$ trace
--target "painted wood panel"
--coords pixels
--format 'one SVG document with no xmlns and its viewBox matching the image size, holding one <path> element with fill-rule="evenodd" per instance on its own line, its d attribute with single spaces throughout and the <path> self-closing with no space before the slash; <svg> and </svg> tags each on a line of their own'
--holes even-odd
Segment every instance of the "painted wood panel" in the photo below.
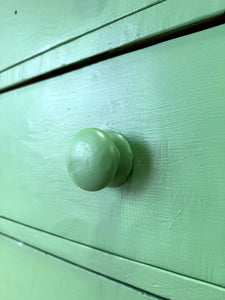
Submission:
<svg viewBox="0 0 225 300">
<path fill-rule="evenodd" d="M 225 104 L 224 100 L 225 86 L 224 72 L 225 68 L 225 24 L 211 29 L 163 43 L 86 67 L 70 73 L 3 94 L 0 101 L 0 126 L 1 130 L 0 147 L 0 210 L 2 215 L 75 241 L 137 261 L 224 286 L 225 226 L 224 178 L 225 174 L 225 149 L 224 126 Z M 97 127 L 108 130 L 114 130 L 125 135 L 131 143 L 135 157 L 133 174 L 127 183 L 118 188 L 109 188 L 93 193 L 82 191 L 73 184 L 67 173 L 65 162 L 65 151 L 72 136 L 79 130 L 88 127 Z"/>
<path fill-rule="evenodd" d="M 131 0 L 127 1 L 97 0 L 98 1 L 88 0 L 83 1 L 77 0 L 67 0 L 64 4 L 61 0 L 50 1 L 38 0 L 40 1 L 30 0 L 0 0 L 0 28 L 5 29 L 0 32 L 1 49 L 0 47 L 0 71 L 39 53 L 55 47 L 56 45 L 61 44 L 102 26 L 140 10 L 151 6 L 156 3 L 161 2 L 161 0 Z"/>
<path fill-rule="evenodd" d="M 38 250 L 25 245 L 19 241 L 12 240 L 4 236 L 0 235 L 0 286 L 0 295 L 1 299 L 14 300 L 66 300 L 75 299 L 83 300 L 92 299 L 112 300 L 116 299 L 125 300 L 159 300 L 157 297 L 151 296 L 143 292 L 135 290 L 124 285 L 87 271 L 76 266 L 70 264 Z"/>
<path fill-rule="evenodd" d="M 108 55 L 109 53 L 118 52 L 127 47 L 128 48 L 146 41 L 153 43 L 160 37 L 164 37 L 187 28 L 194 27 L 199 24 L 203 24 L 208 20 L 212 21 L 219 17 L 224 21 L 225 11 L 225 0 L 190 0 L 188 1 L 174 0 L 161 1 L 159 5 L 154 5 L 148 8 L 130 15 L 125 18 L 119 19 L 108 26 L 104 26 L 87 34 L 83 35 L 78 38 L 48 50 L 48 51 L 5 71 L 0 74 L 0 90 L 23 82 L 30 79 L 76 63 L 78 64 L 86 60 L 89 60 L 97 55 Z M 0 51 L 4 51 L 4 61 L 1 63 L 7 63 L 8 57 L 13 58 L 17 61 L 19 57 L 18 51 L 18 47 L 7 47 L 7 43 L 14 43 L 6 37 L 7 42 L 4 46 L 7 50 L 0 49 Z M 111 5 L 115 5 L 120 13 L 124 11 L 120 6 L 132 5 L 135 3 L 143 3 L 138 1 L 119 1 L 120 5 L 117 7 L 118 1 L 111 1 Z M 32 40 L 27 45 L 33 49 L 34 43 L 39 43 L 39 40 Z M 45 41 L 48 48 L 50 41 L 51 31 Z M 20 51 L 25 51 L 24 45 L 22 45 Z M 54 30 L 55 35 L 60 31 Z M 150 1 L 150 5 L 156 2 Z M 9 35 L 8 30 L 4 33 Z M 93 5 L 97 2 L 92 1 Z M 26 34 L 27 26 L 24 32 Z M 78 25 L 82 27 L 82 23 Z"/>
<path fill-rule="evenodd" d="M 157 295 L 173 300 L 191 300 L 195 299 L 202 300 L 224 300 L 225 296 L 225 288 L 224 288 L 188 277 L 184 276 L 145 264 L 141 263 L 115 255 L 74 242 L 21 224 L 13 222 L 7 219 L 0 218 L 0 232 L 33 246 L 43 250 L 44 252 L 51 253 L 66 260 L 112 278 L 148 292 Z"/>
</svg>

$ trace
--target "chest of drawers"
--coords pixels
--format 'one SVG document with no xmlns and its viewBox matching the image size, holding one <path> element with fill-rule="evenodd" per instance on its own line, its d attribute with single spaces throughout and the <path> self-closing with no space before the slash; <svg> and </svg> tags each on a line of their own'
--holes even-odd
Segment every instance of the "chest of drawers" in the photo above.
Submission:
<svg viewBox="0 0 225 300">
<path fill-rule="evenodd" d="M 87 59 L 88 55 L 82 53 L 77 38 L 77 48 L 86 60 L 62 68 L 50 66 L 48 72 L 32 70 L 31 66 L 37 64 L 39 59 L 45 60 L 51 49 L 35 58 L 29 59 L 2 72 L 2 91 L 0 103 L 1 152 L 0 165 L 0 209 L 1 213 L 0 228 L 2 234 L 34 247 L 70 262 L 149 293 L 147 298 L 154 294 L 170 299 L 223 299 L 225 280 L 225 206 L 224 202 L 225 152 L 224 122 L 225 108 L 224 96 L 225 92 L 225 29 L 220 12 L 211 27 L 186 34 L 155 43 L 143 35 L 143 42 L 139 45 L 137 41 L 122 51 L 114 49 L 111 54 Z M 66 150 L 73 135 L 82 129 L 91 127 L 119 132 L 129 140 L 134 156 L 133 171 L 127 182 L 118 187 L 108 187 L 96 192 L 84 191 L 74 185 L 68 174 L 65 159 Z M 156 3 L 151 7 L 132 14 L 138 17 L 142 13 L 150 13 L 155 8 L 159 9 L 163 3 Z M 16 247 L 4 237 L 1 242 L 16 251 Z M 43 258 L 35 252 L 37 256 L 35 264 Z M 20 67 L 24 72 L 24 77 L 17 72 Z M 79 276 L 92 276 L 86 271 Z M 101 34 L 102 27 L 93 32 Z M 91 298 L 97 300 L 99 291 Z M 101 279 L 96 274 L 93 282 Z M 25 71 L 31 67 L 31 76 Z M 67 52 L 64 44 L 60 51 Z M 126 16 L 124 23 L 129 21 L 130 16 Z M 110 299 L 107 293 L 102 299 Z M 133 297 L 142 297 L 139 293 Z"/>
</svg>

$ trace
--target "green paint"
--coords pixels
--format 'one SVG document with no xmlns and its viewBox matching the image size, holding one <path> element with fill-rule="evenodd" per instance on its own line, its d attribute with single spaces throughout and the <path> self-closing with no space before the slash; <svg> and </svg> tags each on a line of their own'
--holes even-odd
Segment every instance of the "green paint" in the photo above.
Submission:
<svg viewBox="0 0 225 300">
<path fill-rule="evenodd" d="M 225 88 L 224 76 L 225 64 L 225 24 L 210 29 L 176 39 L 111 59 L 47 80 L 12 91 L 1 95 L 0 108 L 0 126 L 1 130 L 0 147 L 0 210 L 2 215 L 75 241 L 154 266 L 224 286 L 225 220 L 224 216 L 225 206 L 224 180 L 225 176 L 225 154 L 224 124 L 225 104 L 224 98 Z M 109 131 L 121 132 L 130 142 L 135 157 L 132 175 L 126 183 L 116 188 L 107 188 L 94 193 L 84 191 L 75 186 L 69 177 L 65 162 L 65 154 L 68 144 L 75 132 L 88 127 L 94 127 Z"/>
<path fill-rule="evenodd" d="M 81 188 L 88 191 L 97 191 L 109 185 L 118 186 L 126 180 L 132 168 L 133 160 L 133 155 L 129 144 L 124 137 L 116 133 L 112 132 L 108 134 L 102 130 L 94 128 L 86 128 L 75 134 L 69 146 L 67 153 L 67 167 L 70 175 L 74 182 Z"/>
<path fill-rule="evenodd" d="M 67 155 L 67 166 L 70 176 L 77 185 L 83 189 L 89 191 L 97 191 L 109 185 L 117 186 L 123 183 L 127 178 L 132 168 L 133 158 L 132 152 L 129 144 L 124 137 L 116 133 L 107 133 L 102 130 L 94 128 L 86 128 L 75 134 L 68 148 Z"/>
<path fill-rule="evenodd" d="M 132 300 L 157 300 L 157 298 L 138 291 L 85 270 L 67 263 L 37 250 L 31 248 L 20 242 L 12 240 L 0 235 L 0 279 L 0 298 L 6 300 L 78 300 L 85 300 L 89 299 L 98 300 L 115 300 L 113 299 L 123 300 L 127 299 Z"/>
<path fill-rule="evenodd" d="M 20 240 L 48 252 L 56 255 L 76 264 L 80 265 L 107 276 L 154 294 L 173 300 L 191 300 L 195 299 L 202 300 L 224 300 L 225 296 L 225 289 L 217 286 L 190 278 L 148 265 L 140 263 L 124 258 L 97 250 L 78 243 L 72 242 L 56 236 L 37 230 L 0 218 L 0 232 Z"/>
<path fill-rule="evenodd" d="M 93 128 L 90 128 L 79 131 L 73 138 L 68 150 L 67 157 L 67 166 L 71 177 L 76 184 L 83 189 L 90 191 L 95 191 L 103 188 L 107 186 L 112 180 L 115 175 L 118 168 L 119 160 L 119 152 L 116 147 L 112 139 L 104 131 L 97 129 Z"/>
<path fill-rule="evenodd" d="M 0 34 L 1 41 L 0 56 L 0 70 L 7 68 L 19 62 L 27 59 L 69 41 L 123 17 L 138 10 L 149 7 L 160 0 L 134 0 L 124 1 L 116 0 L 112 1 L 100 0 L 87 0 L 83 1 L 77 0 L 68 0 L 63 5 L 61 0 L 56 0 L 53 2 L 47 2 L 44 0 L 31 0 L 27 1 L 21 0 L 8 0 L 6 1 L 1 1 L 0 20 L 0 28 L 4 28 Z M 65 54 L 62 55 L 65 59 Z"/>
<path fill-rule="evenodd" d="M 35 52 L 39 52 L 44 49 L 38 47 L 43 43 L 48 51 L 3 72 L 0 77 L 0 89 L 11 86 L 15 84 L 23 82 L 31 78 L 74 63 L 83 61 L 92 57 L 103 53 L 107 54 L 117 50 L 125 46 L 129 47 L 147 39 L 153 41 L 160 36 L 165 36 L 170 33 L 179 32 L 179 30 L 192 26 L 224 14 L 225 8 L 225 0 L 191 0 L 185 1 L 171 0 L 167 0 L 158 4 L 130 15 L 125 18 L 119 18 L 108 26 L 103 26 L 97 30 L 91 31 L 67 43 L 48 49 L 49 45 L 52 46 L 56 41 L 60 42 L 68 33 L 73 35 L 73 32 L 81 29 L 86 26 L 93 29 L 102 17 L 100 24 L 115 17 L 132 10 L 132 7 L 147 7 L 142 4 L 151 5 L 156 2 L 148 0 L 108 1 L 103 14 L 101 13 L 96 20 L 89 17 L 92 13 L 92 9 L 98 1 L 84 1 L 84 5 L 88 2 L 89 8 L 86 13 L 86 17 L 81 20 L 74 18 L 74 11 L 70 9 L 70 5 L 75 5 L 79 2 L 73 0 L 67 1 L 67 5 L 62 6 L 61 1 L 54 1 L 54 4 L 44 2 L 39 0 L 35 5 L 39 7 L 34 11 L 41 15 L 42 21 L 41 23 L 45 30 L 40 30 L 39 27 L 32 28 L 32 40 L 30 36 L 30 27 L 27 26 L 27 21 L 14 24 L 13 22 L 18 20 L 19 14 L 19 10 L 16 18 L 12 15 L 10 16 L 14 19 L 10 21 L 11 27 L 1 23 L 1 21 L 5 22 L 5 18 L 0 18 L 1 28 L 8 28 L 0 33 L 4 34 L 1 37 L 2 45 L 0 51 L 0 61 L 4 56 L 4 60 L 0 63 L 8 65 L 14 60 L 18 61 L 24 53 L 28 56 Z M 52 13 L 50 20 L 47 5 L 52 6 L 52 5 L 61 7 L 55 11 L 49 8 Z M 2 13 L 5 17 L 8 12 L 1 7 L 0 15 Z M 35 8 L 33 1 L 28 1 L 32 8 Z M 23 43 L 21 35 L 17 35 L 18 31 L 23 32 Z M 15 1 L 11 1 L 11 6 L 12 4 L 15 8 Z M 9 0 L 3 3 L 8 6 Z M 18 29 L 18 25 L 23 27 Z M 56 27 L 53 26 L 55 21 Z M 66 14 L 66 18 L 62 17 Z M 36 16 L 33 20 L 37 20 Z M 47 26 L 50 22 L 51 26 Z"/>
<path fill-rule="evenodd" d="M 111 187 L 116 187 L 120 185 L 125 182 L 128 178 L 132 170 L 133 164 L 133 155 L 131 147 L 129 143 L 125 137 L 115 132 L 107 132 L 107 133 L 111 138 L 114 142 L 115 145 L 118 150 L 119 154 L 119 160 L 117 172 L 112 180 L 109 185 Z"/>
</svg>

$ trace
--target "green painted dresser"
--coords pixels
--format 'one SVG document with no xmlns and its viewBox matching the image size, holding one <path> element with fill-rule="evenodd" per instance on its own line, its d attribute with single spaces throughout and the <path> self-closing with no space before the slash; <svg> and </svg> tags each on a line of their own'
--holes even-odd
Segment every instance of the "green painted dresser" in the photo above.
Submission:
<svg viewBox="0 0 225 300">
<path fill-rule="evenodd" d="M 32 1 L 1 1 L 0 20 L 2 45 L 0 54 L 0 300 L 60 299 L 97 300 L 124 299 L 225 300 L 225 23 L 225 0 L 177 1 L 173 0 L 91 1 L 70 0 L 65 3 L 58 1 L 51 3 Z M 116 132 L 125 136 L 129 142 L 134 156 L 133 169 L 126 182 L 116 187 L 105 187 L 97 191 L 87 191 L 74 184 L 67 170 L 66 156 L 72 137 L 84 128 L 98 128 L 106 132 Z M 105 162 L 99 165 L 98 172 L 92 169 L 91 183 L 100 175 L 104 178 L 103 167 L 109 160 L 110 153 Z M 81 155 L 84 167 L 89 164 L 86 155 Z M 83 176 L 80 170 L 77 176 Z"/>
</svg>

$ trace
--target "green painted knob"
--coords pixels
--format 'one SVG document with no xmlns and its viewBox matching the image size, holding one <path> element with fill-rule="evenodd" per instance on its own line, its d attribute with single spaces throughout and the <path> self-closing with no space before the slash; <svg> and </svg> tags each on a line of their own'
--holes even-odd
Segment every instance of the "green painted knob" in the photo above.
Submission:
<svg viewBox="0 0 225 300">
<path fill-rule="evenodd" d="M 108 186 L 117 186 L 126 181 L 132 169 L 133 161 L 133 156 L 131 148 L 126 138 L 120 134 L 113 132 L 108 132 L 95 128 L 86 128 L 75 134 L 68 148 L 66 158 L 68 172 L 76 185 L 85 190 L 90 191 L 96 191 Z"/>
</svg>

